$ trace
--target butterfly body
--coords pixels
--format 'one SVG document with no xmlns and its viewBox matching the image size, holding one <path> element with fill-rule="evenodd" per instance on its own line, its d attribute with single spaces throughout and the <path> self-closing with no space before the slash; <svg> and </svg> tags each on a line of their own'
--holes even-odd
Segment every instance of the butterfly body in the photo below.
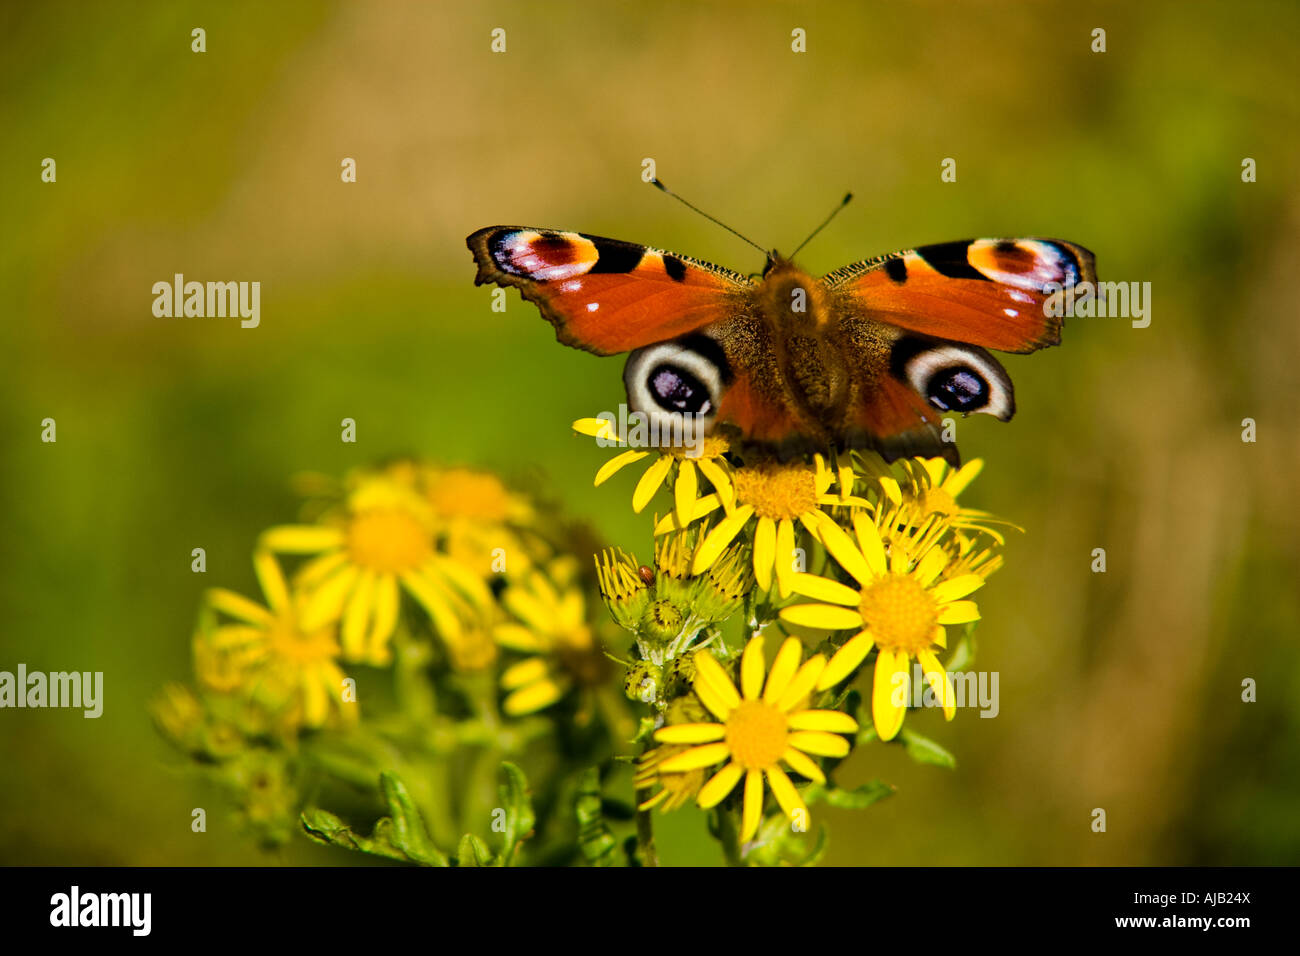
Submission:
<svg viewBox="0 0 1300 956">
<path fill-rule="evenodd" d="M 1023 353 L 1059 342 L 1060 320 L 1045 314 L 1046 285 L 1095 281 L 1092 253 L 1076 245 L 1048 239 L 980 239 L 933 245 L 857 263 L 818 279 L 774 252 L 760 276 L 745 276 L 701 261 L 631 243 L 565 231 L 499 226 L 480 230 L 466 240 L 479 268 L 476 282 L 515 287 L 551 321 L 561 342 L 599 354 L 630 353 L 624 375 L 630 408 L 650 416 L 696 415 L 708 430 L 723 429 L 741 443 L 763 447 L 783 456 L 833 447 L 873 446 L 888 458 L 914 454 L 940 455 L 956 461 L 956 447 L 943 440 L 939 423 L 946 414 L 984 412 L 1006 421 L 1015 412 L 1011 380 L 986 348 Z"/>
</svg>

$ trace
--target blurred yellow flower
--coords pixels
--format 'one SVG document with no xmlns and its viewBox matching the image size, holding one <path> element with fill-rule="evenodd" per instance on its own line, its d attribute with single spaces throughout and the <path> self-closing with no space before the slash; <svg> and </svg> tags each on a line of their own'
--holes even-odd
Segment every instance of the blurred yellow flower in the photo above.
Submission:
<svg viewBox="0 0 1300 956">
<path fill-rule="evenodd" d="M 482 577 L 435 549 L 432 508 L 412 488 L 380 472 L 360 477 L 341 511 L 324 515 L 320 524 L 276 526 L 263 533 L 258 548 L 276 554 L 315 555 L 294 577 L 295 588 L 303 594 L 302 624 L 312 630 L 340 620 L 344 658 L 384 666 L 391 661 L 390 639 L 398 623 L 401 586 L 427 611 L 440 635 L 458 635 L 464 626 L 492 605 L 491 595 Z"/>
<path fill-rule="evenodd" d="M 747 643 L 740 665 L 740 691 L 709 651 L 696 653 L 694 691 L 718 721 L 669 725 L 655 732 L 655 740 L 667 745 L 690 745 L 688 749 L 658 762 L 660 774 L 683 773 L 728 761 L 699 791 L 698 804 L 705 809 L 718 805 L 744 779 L 741 842 L 752 839 L 762 819 L 764 775 L 786 816 L 806 827 L 808 823 L 808 809 L 780 763 L 812 781 L 825 782 L 825 775 L 809 755 L 841 758 L 849 753 L 850 743 L 838 735 L 855 733 L 859 727 L 853 717 L 836 710 L 811 710 L 804 707 L 827 663 L 818 655 L 800 665 L 801 645 L 797 638 L 788 638 L 782 645 L 766 677 L 762 635 L 756 635 Z"/>
<path fill-rule="evenodd" d="M 851 629 L 858 632 L 835 653 L 818 682 L 819 689 L 829 688 L 850 675 L 866 658 L 872 649 L 877 648 L 872 697 L 872 721 L 881 740 L 892 740 L 901 727 L 906 708 L 911 659 L 916 659 L 949 721 L 955 715 L 955 696 L 949 679 L 934 650 L 947 648 L 945 626 L 979 620 L 976 602 L 962 599 L 984 585 L 985 576 L 975 572 L 939 580 L 950 558 L 941 547 L 931 547 L 917 558 L 915 548 L 896 546 L 888 556 L 876 528 L 863 512 L 854 515 L 855 542 L 841 528 L 827 529 L 822 537 L 828 551 L 859 585 L 855 588 L 828 578 L 805 574 L 796 575 L 791 586 L 796 593 L 828 603 L 792 605 L 781 610 L 780 618 L 794 624 L 830 630 Z"/>
<path fill-rule="evenodd" d="M 556 703 L 575 685 L 596 686 L 605 681 L 610 672 L 610 664 L 586 619 L 586 604 L 582 591 L 571 583 L 572 571 L 567 562 L 555 562 L 546 574 L 534 572 L 523 581 L 509 586 L 502 596 L 502 605 L 516 620 L 498 624 L 493 633 L 498 644 L 505 648 L 530 656 L 506 669 L 501 678 L 502 687 L 508 693 L 502 707 L 506 714 L 517 716 L 540 711 Z"/>
<path fill-rule="evenodd" d="M 343 700 L 345 675 L 336 663 L 340 653 L 333 626 L 310 628 L 302 627 L 301 607 L 291 594 L 277 562 L 267 553 L 255 555 L 255 569 L 268 605 L 264 606 L 226 589 L 209 589 L 194 641 L 195 669 L 200 682 L 217 692 L 241 692 L 289 726 L 321 727 L 333 711 L 348 722 L 357 719 L 357 704 Z"/>
</svg>

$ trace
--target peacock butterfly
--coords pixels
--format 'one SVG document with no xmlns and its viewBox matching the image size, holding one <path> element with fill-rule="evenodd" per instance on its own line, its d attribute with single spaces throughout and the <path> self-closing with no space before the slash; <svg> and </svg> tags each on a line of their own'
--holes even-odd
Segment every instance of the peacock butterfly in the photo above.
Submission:
<svg viewBox="0 0 1300 956">
<path fill-rule="evenodd" d="M 554 325 L 558 341 L 600 355 L 629 353 L 624 374 L 629 408 L 651 418 L 694 414 L 707 432 L 720 428 L 743 444 L 761 446 L 783 457 L 833 447 L 872 447 L 889 460 L 905 455 L 940 456 L 957 463 L 956 445 L 943 440 L 939 422 L 945 414 L 988 413 L 1006 422 L 1015 411 L 1012 381 L 988 349 L 1022 354 L 1060 343 L 1061 318 L 1046 314 L 1047 284 L 1064 289 L 1096 279 L 1093 253 L 1073 243 L 1045 238 L 973 239 L 928 245 L 851 264 L 817 279 L 773 250 L 761 274 L 748 277 L 706 262 L 633 243 L 574 232 L 514 226 L 492 226 L 466 238 L 477 265 L 476 283 L 515 287 Z"/>
</svg>

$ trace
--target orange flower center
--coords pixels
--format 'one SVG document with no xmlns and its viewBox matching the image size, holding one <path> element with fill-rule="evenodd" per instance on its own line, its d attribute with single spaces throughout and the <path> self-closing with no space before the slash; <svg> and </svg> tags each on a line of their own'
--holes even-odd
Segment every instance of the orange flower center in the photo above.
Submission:
<svg viewBox="0 0 1300 956">
<path fill-rule="evenodd" d="M 753 507 L 757 515 L 775 520 L 795 519 L 800 515 L 816 510 L 818 506 L 818 493 L 813 469 L 808 466 L 759 465 L 737 469 L 733 477 L 738 501 Z"/>
<path fill-rule="evenodd" d="M 938 612 L 934 597 L 910 575 L 892 572 L 873 583 L 861 592 L 860 613 L 877 646 L 895 651 L 903 651 L 913 656 L 931 646 Z"/>
<path fill-rule="evenodd" d="M 499 479 L 489 474 L 457 469 L 440 474 L 429 481 L 428 500 L 437 512 L 446 517 L 462 517 L 485 521 L 502 522 L 509 516 L 509 493 Z"/>
<path fill-rule="evenodd" d="M 774 705 L 762 700 L 744 700 L 729 715 L 726 722 L 725 741 L 736 763 L 746 770 L 762 770 L 776 765 L 787 748 L 788 726 L 786 714 Z"/>
<path fill-rule="evenodd" d="M 348 547 L 352 560 L 359 566 L 383 573 L 396 573 L 413 569 L 424 563 L 432 554 L 431 538 L 423 524 L 407 511 L 400 509 L 375 509 L 358 514 L 352 519 L 348 528 Z"/>
<path fill-rule="evenodd" d="M 695 452 L 700 443 L 683 444 L 671 446 L 660 449 L 663 453 L 678 458 L 689 458 L 697 460 L 718 458 L 730 451 L 730 444 L 726 438 L 711 435 L 705 437 L 698 454 Z"/>
</svg>

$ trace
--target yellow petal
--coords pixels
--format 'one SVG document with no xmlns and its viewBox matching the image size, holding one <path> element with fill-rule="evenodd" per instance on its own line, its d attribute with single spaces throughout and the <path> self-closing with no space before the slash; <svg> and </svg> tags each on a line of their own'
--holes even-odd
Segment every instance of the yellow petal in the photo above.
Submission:
<svg viewBox="0 0 1300 956">
<path fill-rule="evenodd" d="M 269 551 L 258 549 L 253 556 L 255 572 L 270 608 L 279 612 L 289 605 L 288 587 L 278 562 Z"/>
<path fill-rule="evenodd" d="M 821 756 L 837 758 L 847 755 L 850 748 L 848 741 L 844 738 L 834 734 L 818 731 L 797 731 L 790 734 L 788 739 L 789 745 L 803 752 Z"/>
<path fill-rule="evenodd" d="M 914 574 L 917 581 L 924 586 L 929 586 L 938 576 L 946 565 L 948 560 L 946 552 L 942 548 L 935 546 L 930 548 L 917 564 Z M 902 568 L 898 570 L 906 570 Z"/>
<path fill-rule="evenodd" d="M 941 607 L 938 614 L 937 621 L 943 625 L 959 624 L 979 620 L 980 615 L 976 601 L 956 601 Z"/>
<path fill-rule="evenodd" d="M 763 698 L 766 702 L 775 703 L 780 699 L 798 669 L 802 653 L 802 645 L 798 638 L 789 637 L 782 644 L 769 672 Z"/>
<path fill-rule="evenodd" d="M 326 580 L 305 599 L 300 616 L 300 626 L 307 631 L 313 631 L 337 620 L 342 613 L 345 602 L 355 582 L 360 575 L 360 570 L 354 565 L 346 565 L 332 577 Z"/>
<path fill-rule="evenodd" d="M 777 526 L 775 553 L 775 567 L 779 596 L 784 599 L 790 595 L 790 578 L 794 575 L 795 553 L 795 542 L 792 522 L 788 519 L 781 519 Z"/>
<path fill-rule="evenodd" d="M 372 595 L 376 573 L 368 567 L 360 574 L 346 604 L 341 632 L 341 636 L 344 653 L 348 659 L 355 660 L 364 656 L 366 648 L 365 644 L 366 626 L 371 616 L 372 608 Z"/>
<path fill-rule="evenodd" d="M 829 630 L 860 628 L 863 622 L 860 612 L 856 608 L 852 609 L 836 605 L 822 604 L 803 604 L 783 608 L 780 612 L 781 619 L 803 626 Z"/>
<path fill-rule="evenodd" d="M 517 663 L 506 669 L 501 678 L 501 686 L 507 690 L 513 690 L 546 678 L 548 674 L 548 666 L 545 660 L 539 657 L 535 657 Z"/>
<path fill-rule="evenodd" d="M 549 649 L 549 643 L 540 637 L 533 631 L 521 625 L 507 623 L 498 625 L 493 632 L 495 640 L 504 647 L 526 653 L 537 653 Z"/>
<path fill-rule="evenodd" d="M 604 463 L 598 470 L 592 486 L 599 486 L 624 467 L 648 456 L 650 452 L 635 450 L 629 450 L 619 454 Z"/>
<path fill-rule="evenodd" d="M 690 521 L 695 521 L 713 512 L 721 506 L 718 496 L 714 494 L 709 494 L 696 499 Z M 658 520 L 654 528 L 653 534 L 657 536 L 671 532 L 683 530 L 686 526 L 680 523 L 677 518 L 676 510 L 674 509 L 663 518 Z"/>
<path fill-rule="evenodd" d="M 819 524 L 818 537 L 826 549 L 845 570 L 864 587 L 870 584 L 876 577 L 862 552 L 845 532 L 833 521 L 829 519 Z"/>
<path fill-rule="evenodd" d="M 671 456 L 661 454 L 659 458 L 648 467 L 638 482 L 633 494 L 633 511 L 639 514 L 654 496 L 662 484 L 674 460 Z"/>
<path fill-rule="evenodd" d="M 682 525 L 688 524 L 693 514 L 693 508 L 697 495 L 698 487 L 697 470 L 693 462 L 684 459 L 679 462 L 677 476 L 673 486 L 677 518 Z"/>
<path fill-rule="evenodd" d="M 862 598 L 860 592 L 833 580 L 809 574 L 800 573 L 793 576 L 791 580 L 791 588 L 795 593 L 821 601 L 848 607 L 856 607 Z"/>
<path fill-rule="evenodd" d="M 740 697 L 729 676 L 707 650 L 696 653 L 694 659 L 696 670 L 693 686 L 704 705 L 722 721 L 740 704 Z"/>
<path fill-rule="evenodd" d="M 550 706 L 562 698 L 567 689 L 564 685 L 548 679 L 527 686 L 510 694 L 503 703 L 503 710 L 508 716 L 519 716 L 538 711 Z"/>
<path fill-rule="evenodd" d="M 699 545 L 694 556 L 692 564 L 692 575 L 699 575 L 708 568 L 739 533 L 753 513 L 753 507 L 746 504 L 718 522 Z"/>
<path fill-rule="evenodd" d="M 732 511 L 735 503 L 735 495 L 734 486 L 724 468 L 717 462 L 711 459 L 700 459 L 697 463 L 699 468 L 712 485 L 724 508 L 728 512 Z"/>
<path fill-rule="evenodd" d="M 837 684 L 845 678 L 865 660 L 874 645 L 874 641 L 868 632 L 863 631 L 844 644 L 831 659 L 818 681 L 817 690 L 824 690 Z"/>
<path fill-rule="evenodd" d="M 349 556 L 346 550 L 338 550 L 313 558 L 296 571 L 293 577 L 295 587 L 302 591 L 311 591 L 349 561 Z"/>
<path fill-rule="evenodd" d="M 746 774 L 740 839 L 742 843 L 750 841 L 756 833 L 761 820 L 763 801 L 763 794 L 762 775 L 761 771 L 751 770 Z"/>
<path fill-rule="evenodd" d="M 287 525 L 273 527 L 263 532 L 259 539 L 259 547 L 279 553 L 308 554 L 315 553 L 342 546 L 345 542 L 345 536 L 342 530 L 332 527 L 312 525 Z"/>
<path fill-rule="evenodd" d="M 850 465 L 839 465 L 838 472 L 838 480 L 840 488 L 839 494 L 842 500 L 847 500 L 852 494 L 856 478 L 853 470 Z"/>
<path fill-rule="evenodd" d="M 796 772 L 816 783 L 824 783 L 826 779 L 820 768 L 805 753 L 788 746 L 782 756 L 782 760 Z"/>
<path fill-rule="evenodd" d="M 956 499 L 982 470 L 984 463 L 982 459 L 974 459 L 964 464 L 958 471 L 943 482 L 943 490 Z"/>
<path fill-rule="evenodd" d="M 788 719 L 788 725 L 791 730 L 822 731 L 830 733 L 856 733 L 859 727 L 855 719 L 848 714 L 834 710 L 822 709 L 820 710 L 804 710 L 791 714 Z"/>
<path fill-rule="evenodd" d="M 812 691 L 815 687 L 826 666 L 826 659 L 820 655 L 815 655 L 805 662 L 794 677 L 778 703 L 780 709 L 788 712 L 801 703 Z"/>
<path fill-rule="evenodd" d="M 410 593 L 429 614 L 437 632 L 446 639 L 454 639 L 462 633 L 460 621 L 439 585 L 420 573 L 409 572 L 400 575 L 401 582 Z"/>
<path fill-rule="evenodd" d="M 727 758 L 730 754 L 729 748 L 725 743 L 717 742 L 694 747 L 663 761 L 660 765 L 660 772 L 665 773 L 673 773 L 684 772 L 710 766 Z"/>
<path fill-rule="evenodd" d="M 756 525 L 753 557 L 756 583 L 763 591 L 771 590 L 772 571 L 775 557 L 776 541 L 776 526 L 772 519 L 767 517 L 760 517 Z"/>
<path fill-rule="evenodd" d="M 934 653 L 929 650 L 918 652 L 918 659 L 921 665 L 925 679 L 940 702 L 946 720 L 951 720 L 955 717 L 956 707 L 955 693 L 946 671 L 942 666 Z"/>
<path fill-rule="evenodd" d="M 718 723 L 692 723 L 666 726 L 655 732 L 655 739 L 660 742 L 674 744 L 701 744 L 722 740 L 725 734 L 725 725 Z"/>
<path fill-rule="evenodd" d="M 396 576 L 392 574 L 384 574 L 377 578 L 374 596 L 374 614 L 371 631 L 367 641 L 372 656 L 378 654 L 387 643 L 394 631 L 397 623 L 400 606 L 400 594 Z"/>
<path fill-rule="evenodd" d="M 728 764 L 717 773 L 700 789 L 697 800 L 700 807 L 706 809 L 714 807 L 729 795 L 739 781 L 743 774 L 743 769 L 737 764 L 733 762 Z"/>
<path fill-rule="evenodd" d="M 873 721 L 879 740 L 888 741 L 897 735 L 903 721 L 908 693 L 908 683 L 909 659 L 907 654 L 881 648 L 876 663 L 873 683 L 872 706 Z"/>
<path fill-rule="evenodd" d="M 743 652 L 741 664 L 741 690 L 744 700 L 755 700 L 759 698 L 763 685 L 765 665 L 764 654 L 764 639 L 756 633 L 748 642 Z"/>
<path fill-rule="evenodd" d="M 253 624 L 266 625 L 271 623 L 274 618 L 271 612 L 266 608 L 249 599 L 224 588 L 212 588 L 207 591 L 207 600 L 211 607 L 231 617 Z"/>
<path fill-rule="evenodd" d="M 965 597 L 982 587 L 986 580 L 978 574 L 966 574 L 938 583 L 931 589 L 931 593 L 935 600 L 941 604 Z"/>
<path fill-rule="evenodd" d="M 612 423 L 609 419 L 595 418 L 583 418 L 573 422 L 571 426 L 574 431 L 594 438 L 617 441 L 618 439 Z"/>
<path fill-rule="evenodd" d="M 876 527 L 863 512 L 855 512 L 852 519 L 861 554 L 871 570 L 872 580 L 886 573 L 888 567 L 883 543 Z M 870 581 L 860 581 L 865 585 Z"/>
<path fill-rule="evenodd" d="M 785 773 L 778 767 L 774 766 L 767 769 L 766 773 L 769 784 L 791 826 L 798 824 L 801 831 L 806 831 L 809 823 L 807 807 Z"/>
</svg>

